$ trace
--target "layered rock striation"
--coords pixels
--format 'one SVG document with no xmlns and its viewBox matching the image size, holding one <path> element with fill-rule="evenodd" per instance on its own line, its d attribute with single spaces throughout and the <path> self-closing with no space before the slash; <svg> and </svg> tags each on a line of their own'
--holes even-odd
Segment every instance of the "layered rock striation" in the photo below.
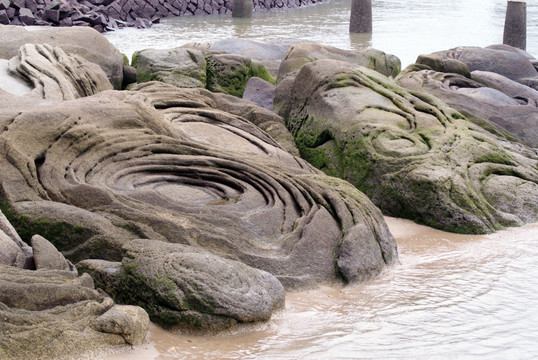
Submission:
<svg viewBox="0 0 538 360">
<path fill-rule="evenodd" d="M 31 240 L 32 248 L 25 244 L 1 211 L 0 214 L 0 318 L 0 359 L 13 360 L 34 358 L 47 359 L 61 359 L 94 355 L 127 345 L 138 345 L 143 342 L 149 327 L 149 316 L 141 307 L 118 305 L 104 292 L 95 288 L 92 278 L 86 273 L 79 276 L 75 267 L 46 239 L 38 235 L 34 235 Z"/>
<path fill-rule="evenodd" d="M 396 80 L 399 84 L 410 89 L 429 93 L 434 95 L 462 113 L 469 119 L 488 131 L 502 138 L 518 141 L 534 148 L 538 148 L 538 72 L 536 68 L 537 61 L 522 50 L 503 45 L 485 48 L 463 47 L 436 53 L 419 56 L 415 64 L 407 68 Z"/>
<path fill-rule="evenodd" d="M 49 70 L 55 67 L 65 74 L 61 76 L 72 83 L 71 87 L 76 87 L 79 80 L 87 87 L 95 86 L 91 83 L 98 79 L 99 85 L 103 86 L 101 76 L 90 69 L 95 65 L 99 66 L 115 89 L 122 89 L 124 67 L 122 55 L 106 38 L 91 28 L 85 27 L 60 28 L 46 27 L 41 28 L 36 32 L 17 26 L 6 26 L 0 25 L 0 59 L 10 60 L 15 57 L 21 57 L 21 47 L 32 44 L 34 46 L 40 45 L 44 47 L 50 46 L 59 48 L 68 55 L 81 58 L 87 61 L 81 67 L 86 69 L 79 69 L 80 60 L 72 59 L 67 64 L 65 57 L 61 59 L 57 58 L 57 54 L 47 55 L 45 50 L 32 51 L 37 57 L 30 61 L 37 61 L 38 57 L 40 64 L 37 69 L 32 70 L 28 68 L 24 71 L 30 70 L 39 77 L 47 77 L 55 83 L 54 77 L 58 78 L 58 72 L 54 69 L 51 73 L 43 68 L 43 61 L 49 62 Z M 84 76 L 81 70 L 91 70 L 95 79 L 83 80 Z M 34 82 L 24 75 L 26 81 Z M 27 59 L 28 51 L 24 52 Z M 61 84 L 53 85 L 58 88 Z M 88 91 L 82 94 L 89 95 Z M 65 78 L 66 74 L 70 79 Z M 42 80 L 50 83 L 49 80 Z"/>
<path fill-rule="evenodd" d="M 30 228 L 46 223 L 49 230 L 45 235 L 73 260 L 95 257 L 114 261 L 122 260 L 121 247 L 128 239 L 145 238 L 197 246 L 271 273 L 288 286 L 312 284 L 332 280 L 338 275 L 349 281 L 375 274 L 397 258 L 395 245 L 378 211 L 365 196 L 344 182 L 326 176 L 286 151 L 265 133 L 245 118 L 233 114 L 241 112 L 241 101 L 245 104 L 243 115 L 256 119 L 258 115 L 268 116 L 268 110 L 253 111 L 251 103 L 237 98 L 235 109 L 229 105 L 230 97 L 199 89 L 180 89 L 160 83 L 144 83 L 131 92 L 103 92 L 94 96 L 52 105 L 44 103 L 25 110 L 11 104 L 2 115 L 4 130 L 0 137 L 8 151 L 2 161 L 2 196 L 5 209 L 19 225 L 25 224 Z M 366 254 L 369 262 L 365 268 L 349 266 L 341 257 L 360 257 Z M 355 253 L 344 250 L 349 247 L 365 248 Z M 361 232 L 350 231 L 357 226 L 363 227 Z M 230 112 L 218 109 L 221 102 Z M 53 229 L 62 229 L 61 234 L 54 234 Z"/>
<path fill-rule="evenodd" d="M 218 330 L 242 322 L 267 320 L 272 312 L 283 305 L 284 287 L 296 288 L 337 281 L 354 282 L 370 278 L 398 260 L 396 245 L 378 209 L 361 193 L 348 183 L 325 175 L 286 150 L 297 151 L 282 119 L 276 114 L 249 101 L 199 88 L 180 88 L 159 82 L 148 82 L 131 87 L 131 91 L 104 91 L 70 100 L 33 100 L 30 96 L 18 97 L 4 93 L 0 96 L 1 148 L 5 150 L 0 157 L 0 205 L 26 242 L 36 232 L 49 239 L 71 260 L 101 259 L 97 262 L 81 263 L 82 268 L 95 276 L 99 284 L 119 302 L 139 305 L 146 309 L 153 320 L 170 327 Z M 47 77 L 61 84 L 63 77 Z M 16 253 L 11 262 L 20 261 Z M 265 127 L 274 138 L 260 129 Z M 49 52 L 55 48 L 43 46 Z"/>
<path fill-rule="evenodd" d="M 421 223 L 453 232 L 474 233 L 490 232 L 506 226 L 513 226 L 535 221 L 538 217 L 538 173 L 536 169 L 538 159 L 534 149 L 498 137 L 471 122 L 455 110 L 436 98 L 424 92 L 408 90 L 379 73 L 351 63 L 326 58 L 312 62 L 316 58 L 292 49 L 282 63 L 275 98 L 275 107 L 284 118 L 288 128 L 295 137 L 301 156 L 328 174 L 348 180 L 371 198 L 386 214 L 409 218 Z"/>
</svg>

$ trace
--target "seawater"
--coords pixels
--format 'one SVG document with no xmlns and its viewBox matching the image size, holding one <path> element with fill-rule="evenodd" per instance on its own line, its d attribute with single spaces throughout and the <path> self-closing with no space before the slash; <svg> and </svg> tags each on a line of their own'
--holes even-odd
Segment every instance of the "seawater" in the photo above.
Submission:
<svg viewBox="0 0 538 360">
<path fill-rule="evenodd" d="M 429 359 L 537 359 L 538 353 L 538 223 L 485 235 L 455 235 L 415 224 L 406 220 L 385 218 L 399 246 L 400 263 L 375 279 L 356 286 L 325 286 L 305 292 L 287 293 L 285 309 L 275 314 L 269 322 L 240 328 L 217 336 L 196 336 L 170 333 L 153 324 L 146 344 L 107 358 L 111 360 L 136 359 Z M 369 36 L 348 34 L 350 0 L 335 0 L 326 3 L 299 9 L 257 13 L 250 19 L 234 19 L 227 15 L 169 18 L 147 30 L 125 29 L 105 35 L 119 50 L 130 57 L 134 51 L 146 48 L 172 48 L 191 42 L 208 42 L 235 37 L 263 40 L 303 39 L 332 45 L 344 49 L 373 47 L 398 56 L 404 66 L 413 62 L 418 55 L 459 46 L 486 46 L 502 42 L 506 0 L 373 0 L 373 34 Z M 527 0 L 527 51 L 538 57 L 538 0 Z"/>
<path fill-rule="evenodd" d="M 254 13 L 252 19 L 241 19 L 233 18 L 229 15 L 214 15 L 166 18 L 149 29 L 141 30 L 128 28 L 106 34 L 107 38 L 122 52 L 131 57 L 134 51 L 149 48 L 167 49 L 177 47 L 190 42 L 210 43 L 220 39 L 236 37 L 263 40 L 301 39 L 327 44 L 344 49 L 355 49 L 371 47 L 396 55 L 400 58 L 404 67 L 413 62 L 418 55 L 460 46 L 485 46 L 502 43 L 504 20 L 507 1 L 503 0 L 372 0 L 373 12 L 373 32 L 371 36 L 349 33 L 350 0 L 335 0 L 303 8 Z M 527 51 L 538 58 L 538 0 L 527 0 Z"/>
<path fill-rule="evenodd" d="M 213 336 L 196 336 L 170 333 L 152 324 L 147 344 L 108 358 L 109 360 L 190 359 L 458 359 L 538 359 L 538 223 L 481 236 L 451 234 L 416 224 L 407 220 L 386 217 L 386 221 L 399 246 L 400 264 L 387 270 L 376 279 L 354 286 L 325 286 L 309 291 L 287 293 L 285 310 L 276 313 L 268 323 L 239 328 L 231 332 Z"/>
</svg>

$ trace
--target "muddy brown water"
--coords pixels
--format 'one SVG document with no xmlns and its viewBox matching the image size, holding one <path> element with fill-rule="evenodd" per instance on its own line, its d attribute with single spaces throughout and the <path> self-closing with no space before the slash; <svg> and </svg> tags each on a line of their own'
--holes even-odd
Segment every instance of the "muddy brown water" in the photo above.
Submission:
<svg viewBox="0 0 538 360">
<path fill-rule="evenodd" d="M 519 228 L 512 228 L 489 235 L 460 235 L 443 232 L 401 219 L 385 218 L 398 243 L 400 255 L 400 264 L 386 271 L 376 279 L 354 286 L 323 286 L 318 289 L 287 294 L 285 309 L 275 314 L 269 322 L 240 328 L 230 332 L 213 336 L 194 336 L 168 332 L 152 324 L 146 344 L 106 358 L 110 360 L 187 359 L 473 359 L 538 359 L 538 222 Z"/>
</svg>

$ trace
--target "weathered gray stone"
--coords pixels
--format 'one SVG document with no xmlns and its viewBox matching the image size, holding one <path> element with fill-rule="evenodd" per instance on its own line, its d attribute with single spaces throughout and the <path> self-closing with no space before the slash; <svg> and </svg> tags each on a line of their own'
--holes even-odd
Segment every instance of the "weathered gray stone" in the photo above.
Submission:
<svg viewBox="0 0 538 360">
<path fill-rule="evenodd" d="M 442 59 L 441 57 L 434 55 L 420 55 L 417 59 L 415 63 L 425 65 L 434 70 L 440 72 L 454 73 L 462 75 L 469 78 L 471 77 L 469 69 L 467 65 L 462 62 L 455 59 Z"/>
<path fill-rule="evenodd" d="M 31 241 L 36 269 L 50 269 L 72 271 L 76 272 L 75 266 L 67 260 L 65 258 L 48 240 L 38 235 L 34 235 L 31 240 Z"/>
<path fill-rule="evenodd" d="M 226 323 L 231 325 L 238 321 L 243 322 L 261 321 L 269 319 L 274 310 L 282 307 L 284 303 L 284 289 L 278 280 L 271 274 L 248 266 L 238 261 L 228 260 L 190 246 L 145 240 L 134 240 L 124 245 L 125 255 L 121 263 L 124 269 L 122 287 L 115 293 L 126 300 L 129 298 L 128 289 L 135 291 L 140 305 L 145 307 L 154 320 L 168 326 L 180 326 L 204 329 L 212 329 L 216 324 L 211 320 L 207 323 L 191 324 L 192 312 L 199 313 L 200 319 L 219 317 L 231 318 Z"/>
<path fill-rule="evenodd" d="M 48 10 L 45 10 L 45 15 L 48 20 L 57 23 L 59 23 L 60 19 L 60 14 L 59 10 L 50 9 L 46 9 Z"/>
<path fill-rule="evenodd" d="M 496 73 L 476 70 L 470 74 L 471 79 L 453 73 L 435 71 L 412 64 L 396 78 L 399 84 L 409 89 L 433 94 L 463 114 L 486 130 L 503 138 L 520 141 L 531 147 L 538 147 L 538 91 L 514 81 Z"/>
<path fill-rule="evenodd" d="M 10 59 L 9 66 L 11 72 L 33 83 L 34 88 L 29 95 L 46 99 L 71 100 L 80 97 L 92 95 L 101 91 L 109 90 L 113 88 L 106 75 L 99 66 L 76 55 L 68 55 L 59 47 L 55 47 L 45 44 L 26 44 L 20 48 L 18 56 Z"/>
<path fill-rule="evenodd" d="M 97 331 L 112 334 L 118 334 L 122 336 L 129 345 L 140 345 L 144 340 L 149 328 L 149 316 L 143 309 L 137 306 L 121 305 L 116 305 L 95 320 L 95 327 Z"/>
<path fill-rule="evenodd" d="M 9 8 L 10 4 L 10 1 L 8 0 L 0 0 L 0 10 L 4 10 Z"/>
<path fill-rule="evenodd" d="M 274 77 L 276 77 L 281 60 L 285 57 L 288 47 L 294 44 L 298 44 L 297 40 L 264 41 L 264 42 L 249 39 L 233 38 L 228 39 L 218 40 L 210 44 L 206 50 L 221 52 L 243 56 L 261 62 Z"/>
<path fill-rule="evenodd" d="M 269 110 L 273 110 L 273 100 L 275 89 L 275 85 L 260 78 L 256 77 L 251 77 L 247 83 L 243 95 L 243 99 L 249 100 L 254 102 L 260 106 L 265 108 Z"/>
<path fill-rule="evenodd" d="M 44 28 L 37 31 L 29 31 L 23 27 L 13 26 L 0 26 L 0 37 L 3 39 L 0 43 L 0 58 L 5 59 L 10 59 L 18 55 L 19 49 L 26 44 L 48 44 L 52 46 L 60 46 L 68 55 L 77 55 L 87 60 L 100 66 L 116 89 L 121 89 L 123 73 L 123 60 L 122 56 L 116 48 L 110 44 L 106 38 L 93 29 L 77 27 L 65 28 Z M 92 44 L 91 48 L 88 44 Z"/>
<path fill-rule="evenodd" d="M 134 56 L 136 61 L 135 66 L 137 70 L 137 82 L 143 82 L 157 80 L 179 87 L 191 88 L 196 87 L 200 87 L 204 88 L 206 85 L 206 60 L 201 52 L 193 49 L 176 48 L 169 50 L 164 50 L 150 49 L 137 52 Z"/>
<path fill-rule="evenodd" d="M 137 70 L 135 67 L 127 65 L 128 66 L 124 66 L 123 77 L 123 84 L 122 88 L 125 89 L 128 85 L 136 82 L 137 80 Z"/>
<path fill-rule="evenodd" d="M 443 59 L 455 59 L 466 64 L 469 68 L 471 72 L 476 70 L 494 72 L 516 81 L 522 78 L 538 77 L 538 73 L 530 61 L 529 56 L 521 51 L 515 51 L 507 49 L 507 44 L 502 48 L 491 47 L 487 48 L 471 47 L 460 47 L 448 50 L 433 53 L 433 55 L 439 56 Z"/>
<path fill-rule="evenodd" d="M 363 66 L 374 70 L 386 76 L 395 76 L 401 71 L 401 62 L 397 57 L 375 49 L 351 50 L 343 50 L 331 46 L 312 43 L 301 43 L 290 47 L 280 66 L 277 82 L 278 83 L 288 75 L 294 76 L 301 68 L 304 64 L 322 59 L 330 59 L 344 61 Z"/>
<path fill-rule="evenodd" d="M 19 8 L 19 19 L 23 24 L 28 25 L 33 25 L 35 22 L 35 17 L 30 9 L 25 8 L 21 8 L 20 10 Z"/>
<path fill-rule="evenodd" d="M 217 54 L 215 55 L 210 55 L 206 57 L 207 65 L 207 81 L 206 88 L 214 92 L 220 92 L 236 96 L 241 97 L 248 81 L 252 77 L 258 77 L 270 82 L 274 82 L 274 79 L 262 63 L 243 56 L 230 54 Z"/>
<path fill-rule="evenodd" d="M 6 25 L 10 23 L 10 20 L 8 15 L 7 14 L 6 10 L 0 10 L 0 24 L 2 24 Z"/>
<path fill-rule="evenodd" d="M 24 219 L 23 233 L 39 233 L 50 241 L 71 261 L 92 258 L 121 261 L 120 247 L 134 237 L 201 247 L 213 253 L 271 273 L 287 287 L 303 287 L 337 280 L 340 246 L 346 230 L 363 222 L 366 227 L 360 236 L 376 238 L 376 243 L 361 241 L 372 248 L 354 254 L 360 258 L 363 252 L 380 251 L 382 261 L 369 271 L 372 276 L 397 260 L 396 246 L 378 209 L 361 193 L 343 181 L 328 177 L 283 149 L 275 140 L 247 119 L 251 118 L 263 123 L 282 125 L 282 120 L 267 110 L 239 98 L 233 103 L 228 97 L 201 89 L 183 89 L 157 82 L 137 84 L 132 91 L 106 91 L 93 96 L 64 102 L 29 101 L 28 97 L 0 96 L 0 128 L 9 127 L 1 136 L 2 148 L 10 151 L 0 155 L 2 199 L 12 206 L 14 219 Z"/>
<path fill-rule="evenodd" d="M 143 324 L 147 323 L 147 315 L 141 308 L 124 310 L 123 306 L 116 310 L 112 300 L 93 289 L 93 283 L 87 274 L 81 277 L 71 272 L 56 270 L 24 270 L 13 267 L 0 265 L 0 328 L 0 358 L 4 360 L 39 359 L 58 359 L 67 356 L 74 358 L 81 358 L 130 344 L 136 343 L 145 336 Z M 102 318 L 98 318 L 103 314 L 109 314 Z M 120 326 L 110 326 L 116 323 Z"/>
<path fill-rule="evenodd" d="M 455 232 L 471 233 L 490 232 L 508 226 L 520 225 L 538 220 L 538 183 L 537 158 L 534 151 L 519 144 L 500 140 L 469 121 L 460 114 L 436 98 L 423 92 L 406 90 L 377 72 L 346 62 L 331 60 L 319 60 L 303 66 L 293 81 L 281 83 L 277 86 L 274 103 L 295 138 L 302 157 L 330 175 L 342 177 L 355 185 L 369 196 L 386 214 L 409 218 L 427 225 Z M 512 198 L 520 207 L 508 206 L 500 199 Z M 460 75 L 446 74 L 451 79 L 459 75 L 459 81 L 473 81 Z M 521 193 L 520 187 L 527 189 Z"/>
</svg>

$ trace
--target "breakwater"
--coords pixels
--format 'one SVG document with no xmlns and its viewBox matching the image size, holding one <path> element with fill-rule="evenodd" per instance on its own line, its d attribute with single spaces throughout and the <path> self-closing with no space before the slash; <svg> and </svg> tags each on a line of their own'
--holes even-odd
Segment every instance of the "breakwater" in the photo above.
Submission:
<svg viewBox="0 0 538 360">
<path fill-rule="evenodd" d="M 102 32 L 128 26 L 139 28 L 147 28 L 164 17 L 218 14 L 231 14 L 233 0 L 85 0 L 81 1 L 71 0 L 0 0 L 0 24 L 11 25 L 77 26 L 88 26 Z M 323 0 L 253 0 L 254 11 L 265 11 L 284 8 L 295 8 L 310 5 L 321 2 Z"/>
</svg>

